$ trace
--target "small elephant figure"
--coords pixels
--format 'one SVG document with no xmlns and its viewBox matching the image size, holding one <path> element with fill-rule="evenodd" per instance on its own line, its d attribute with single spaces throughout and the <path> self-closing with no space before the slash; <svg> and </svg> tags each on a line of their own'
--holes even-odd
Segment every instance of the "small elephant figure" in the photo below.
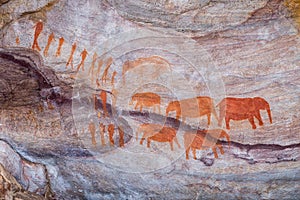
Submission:
<svg viewBox="0 0 300 200">
<path fill-rule="evenodd" d="M 154 93 L 150 92 L 146 92 L 144 93 L 135 93 L 131 98 L 131 100 L 129 104 L 132 105 L 134 101 L 135 103 L 136 101 L 135 109 L 140 108 L 140 112 L 142 112 L 143 105 L 145 107 L 153 107 L 153 108 L 155 112 L 155 108 L 157 108 L 160 114 L 160 109 L 161 97 L 158 95 Z"/>
<path fill-rule="evenodd" d="M 185 132 L 184 137 L 184 142 L 186 157 L 187 161 L 189 158 L 189 153 L 191 149 L 195 160 L 197 159 L 196 156 L 196 150 L 204 150 L 210 148 L 212 149 L 215 158 L 218 158 L 217 148 L 219 149 L 221 154 L 225 154 L 223 149 L 222 144 L 219 140 L 221 138 L 226 138 L 228 143 L 229 148 L 230 146 L 230 137 L 224 130 L 220 129 L 211 129 L 207 130 L 197 130 L 197 132 L 188 132 L 190 131 Z"/>
<path fill-rule="evenodd" d="M 229 123 L 231 119 L 234 120 L 243 120 L 248 119 L 251 124 L 253 129 L 257 129 L 254 121 L 254 117 L 258 119 L 260 127 L 261 125 L 262 127 L 263 123 L 260 113 L 260 110 L 265 110 L 267 111 L 270 122 L 271 123 L 272 123 L 272 119 L 270 107 L 269 103 L 264 99 L 260 97 L 248 98 L 242 98 L 226 97 L 217 105 L 220 109 L 219 124 L 220 127 L 222 125 L 222 121 L 225 117 L 226 127 L 226 129 L 230 129 Z"/>
<path fill-rule="evenodd" d="M 139 129 L 139 131 L 143 132 L 143 135 L 141 140 L 140 143 L 142 145 L 144 140 L 147 138 L 147 147 L 150 148 L 150 146 L 151 140 L 159 142 L 169 142 L 172 151 L 174 150 L 173 143 L 173 141 L 177 144 L 180 149 L 180 145 L 177 139 L 176 134 L 176 129 L 169 127 L 164 126 L 157 124 L 142 124 Z M 138 137 L 138 132 L 137 135 Z"/>
<path fill-rule="evenodd" d="M 159 56 L 153 55 L 154 56 L 146 57 L 141 57 L 134 60 L 128 60 L 124 62 L 123 67 L 122 73 L 123 81 L 124 85 L 125 83 L 125 73 L 131 70 L 139 68 L 137 67 L 142 67 L 135 72 L 142 74 L 143 71 L 141 70 L 145 67 L 153 67 L 158 70 L 157 71 L 156 73 L 150 75 L 154 78 L 157 77 L 164 71 L 171 70 L 170 63 L 165 59 Z"/>
</svg>

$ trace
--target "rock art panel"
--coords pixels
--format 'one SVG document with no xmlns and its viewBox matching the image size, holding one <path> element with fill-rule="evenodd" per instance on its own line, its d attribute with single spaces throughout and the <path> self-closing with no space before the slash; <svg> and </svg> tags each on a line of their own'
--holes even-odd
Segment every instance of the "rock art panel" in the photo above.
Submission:
<svg viewBox="0 0 300 200">
<path fill-rule="evenodd" d="M 0 4 L 0 32 L 1 44 L 6 47 L 0 49 L 0 115 L 0 125 L 1 139 L 6 141 L 18 152 L 31 161 L 21 163 L 25 170 L 16 170 L 15 177 L 20 177 L 25 185 L 30 178 L 31 168 L 24 164 L 42 163 L 49 187 L 55 191 L 58 199 L 125 199 L 129 198 L 140 199 L 156 198 L 161 199 L 260 199 L 293 198 L 298 195 L 299 169 L 298 105 L 299 94 L 297 85 L 299 81 L 299 26 L 297 18 L 298 1 L 259 0 L 251 2 L 177 1 L 129 1 L 125 4 L 117 1 L 97 1 L 77 2 L 61 0 L 48 2 L 49 1 L 7 1 Z M 29 184 L 31 191 L 47 196 L 45 191 L 34 182 Z"/>
</svg>

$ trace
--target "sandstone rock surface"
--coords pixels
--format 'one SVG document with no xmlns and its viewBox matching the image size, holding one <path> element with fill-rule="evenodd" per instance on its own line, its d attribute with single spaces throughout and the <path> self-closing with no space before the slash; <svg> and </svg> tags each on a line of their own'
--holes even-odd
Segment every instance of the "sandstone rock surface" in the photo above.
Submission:
<svg viewBox="0 0 300 200">
<path fill-rule="evenodd" d="M 28 190 L 32 195 L 40 195 L 44 198 L 71 199 L 297 199 L 300 194 L 300 162 L 299 111 L 300 77 L 299 2 L 291 0 L 220 1 L 164 0 L 151 1 L 141 0 L 74 1 L 66 0 L 40 1 L 9 0 L 0 2 L 0 102 L 1 164 L 16 180 L 15 188 Z M 220 101 L 226 97 L 243 98 L 263 97 L 271 108 L 271 121 L 265 108 L 259 111 L 263 124 L 259 122 L 259 117 L 254 117 L 255 130 L 245 115 L 254 114 L 253 103 L 233 110 L 232 105 L 227 105 L 228 113 L 236 118 L 229 122 L 230 128 L 226 127 L 225 120 L 220 121 Z M 166 116 L 166 110 L 172 101 L 194 98 L 198 96 L 211 97 L 213 106 L 206 111 L 196 102 L 180 107 L 204 114 L 198 117 L 187 114 L 177 117 L 180 108 Z M 170 148 L 170 138 L 148 136 L 141 145 L 141 125 L 149 123 L 175 128 L 179 145 L 172 138 L 174 145 Z M 203 150 L 196 150 L 196 160 L 191 152 L 187 161 L 184 133 L 197 133 L 205 138 Z M 132 99 L 133 94 L 155 92 L 160 98 L 160 112 L 152 106 L 153 98 Z M 204 129 L 224 129 L 230 138 L 230 142 L 219 135 L 206 136 Z M 224 153 L 217 148 L 217 159 L 213 149 L 216 145 L 222 146 Z M 158 132 L 165 129 L 143 129 L 149 132 Z M 138 102 L 143 105 L 140 110 L 134 107 Z M 207 114 L 211 114 L 209 123 Z M 207 105 L 202 101 L 200 105 Z"/>
</svg>

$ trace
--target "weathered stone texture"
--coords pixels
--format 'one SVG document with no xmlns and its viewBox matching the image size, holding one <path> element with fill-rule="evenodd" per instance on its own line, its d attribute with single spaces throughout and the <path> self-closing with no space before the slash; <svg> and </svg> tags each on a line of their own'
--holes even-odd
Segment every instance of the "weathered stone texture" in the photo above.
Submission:
<svg viewBox="0 0 300 200">
<path fill-rule="evenodd" d="M 299 24 L 299 0 L 216 1 L 176 0 L 130 0 L 40 1 L 9 0 L 0 2 L 0 129 L 1 137 L 0 148 L 1 178 L 7 182 L 7 170 L 15 179 L 13 191 L 27 191 L 36 198 L 79 199 L 298 199 L 300 178 L 299 96 L 300 92 L 299 59 L 300 55 Z M 258 117 L 254 118 L 255 130 L 250 120 L 230 120 L 230 129 L 223 123 L 218 123 L 221 108 L 218 104 L 226 97 L 244 98 L 263 97 L 271 107 L 272 123 L 265 109 L 260 111 L 263 124 L 259 124 Z M 171 101 L 193 98 L 197 96 L 211 96 L 216 117 L 211 109 L 211 125 L 205 115 L 198 118 L 176 116 L 173 111 L 166 117 L 166 110 Z M 227 131 L 231 141 L 206 137 L 208 141 L 206 150 L 197 150 L 195 161 L 191 152 L 186 160 L 184 138 L 185 131 L 204 135 L 203 129 L 221 129 Z M 177 130 L 177 136 L 181 149 L 174 140 L 173 152 L 168 142 L 157 142 L 166 138 L 147 140 L 141 145 L 135 136 L 144 123 L 164 124 Z M 140 110 L 131 105 L 132 96 L 136 93 L 154 92 L 160 96 L 160 112 L 146 105 Z M 217 147 L 218 159 L 213 153 L 214 144 L 223 147 L 224 155 Z M 6 195 L 8 190 L 0 184 L 1 197 Z M 243 108 L 239 108 L 235 117 L 242 118 Z M 41 32 L 37 33 L 41 24 Z M 39 51 L 34 41 L 38 43 Z"/>
</svg>

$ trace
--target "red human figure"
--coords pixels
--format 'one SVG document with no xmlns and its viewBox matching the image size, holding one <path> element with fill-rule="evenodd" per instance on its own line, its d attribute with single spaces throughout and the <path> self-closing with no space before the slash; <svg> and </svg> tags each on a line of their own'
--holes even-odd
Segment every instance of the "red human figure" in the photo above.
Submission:
<svg viewBox="0 0 300 200">
<path fill-rule="evenodd" d="M 98 56 L 96 52 L 95 52 L 93 56 L 93 58 L 90 69 L 89 68 L 89 73 L 87 74 L 91 75 L 91 81 L 93 84 L 94 80 L 94 70 L 96 61 Z"/>
<path fill-rule="evenodd" d="M 108 116 L 107 108 L 106 105 L 107 99 L 107 95 L 105 91 L 101 91 L 99 95 L 101 99 L 103 107 L 104 115 L 104 116 Z"/>
<path fill-rule="evenodd" d="M 94 102 L 94 109 L 97 110 L 97 94 L 93 94 Z"/>
<path fill-rule="evenodd" d="M 91 134 L 92 138 L 92 143 L 95 147 L 96 143 L 95 135 L 96 129 L 95 124 L 92 122 L 90 122 L 89 125 L 89 130 Z"/>
<path fill-rule="evenodd" d="M 86 58 L 88 53 L 86 49 L 84 49 L 81 53 L 81 61 L 77 68 L 77 73 L 79 71 L 82 66 L 82 71 L 84 71 L 84 62 Z"/>
<path fill-rule="evenodd" d="M 59 57 L 61 54 L 61 49 L 64 42 L 64 38 L 62 37 L 59 38 L 59 43 L 56 53 L 56 57 Z"/>
<path fill-rule="evenodd" d="M 108 127 L 109 138 L 110 144 L 112 147 L 114 145 L 114 141 L 113 137 L 114 133 L 114 125 L 113 124 L 109 124 Z"/>
<path fill-rule="evenodd" d="M 98 63 L 97 73 L 96 76 L 98 77 L 100 74 L 101 68 L 103 64 L 103 60 L 99 60 Z"/>
<path fill-rule="evenodd" d="M 108 71 L 110 67 L 113 62 L 113 60 L 111 56 L 110 59 L 109 57 L 106 63 L 106 67 L 103 73 L 102 79 L 102 83 L 106 83 L 108 72 Z"/>
<path fill-rule="evenodd" d="M 120 147 L 124 147 L 124 132 L 121 127 L 118 127 L 119 135 L 119 145 Z"/>
<path fill-rule="evenodd" d="M 111 85 L 113 86 L 114 89 L 115 77 L 117 74 L 117 72 L 115 70 L 112 75 L 111 81 Z"/>
<path fill-rule="evenodd" d="M 42 21 L 38 21 L 34 27 L 35 28 L 34 39 L 32 47 L 32 49 L 36 50 L 34 49 L 37 49 L 39 51 L 41 51 L 41 49 L 38 44 L 38 38 L 43 29 L 43 23 Z"/>
<path fill-rule="evenodd" d="M 51 44 L 54 39 L 54 33 L 53 32 L 49 35 L 48 40 L 48 41 L 43 53 L 46 58 L 48 55 L 48 51 Z"/>
<path fill-rule="evenodd" d="M 70 63 L 73 70 L 73 56 L 75 51 L 77 47 L 76 43 L 73 43 L 71 51 L 71 53 L 67 62 L 66 67 L 70 65 Z"/>
<path fill-rule="evenodd" d="M 99 79 L 96 79 L 96 84 L 99 89 L 101 85 L 101 83 L 100 85 Z"/>
<path fill-rule="evenodd" d="M 103 146 L 107 145 L 105 143 L 105 139 L 104 135 L 105 131 L 105 125 L 102 123 L 100 123 L 99 127 L 100 125 L 100 135 L 102 147 Z"/>
</svg>

